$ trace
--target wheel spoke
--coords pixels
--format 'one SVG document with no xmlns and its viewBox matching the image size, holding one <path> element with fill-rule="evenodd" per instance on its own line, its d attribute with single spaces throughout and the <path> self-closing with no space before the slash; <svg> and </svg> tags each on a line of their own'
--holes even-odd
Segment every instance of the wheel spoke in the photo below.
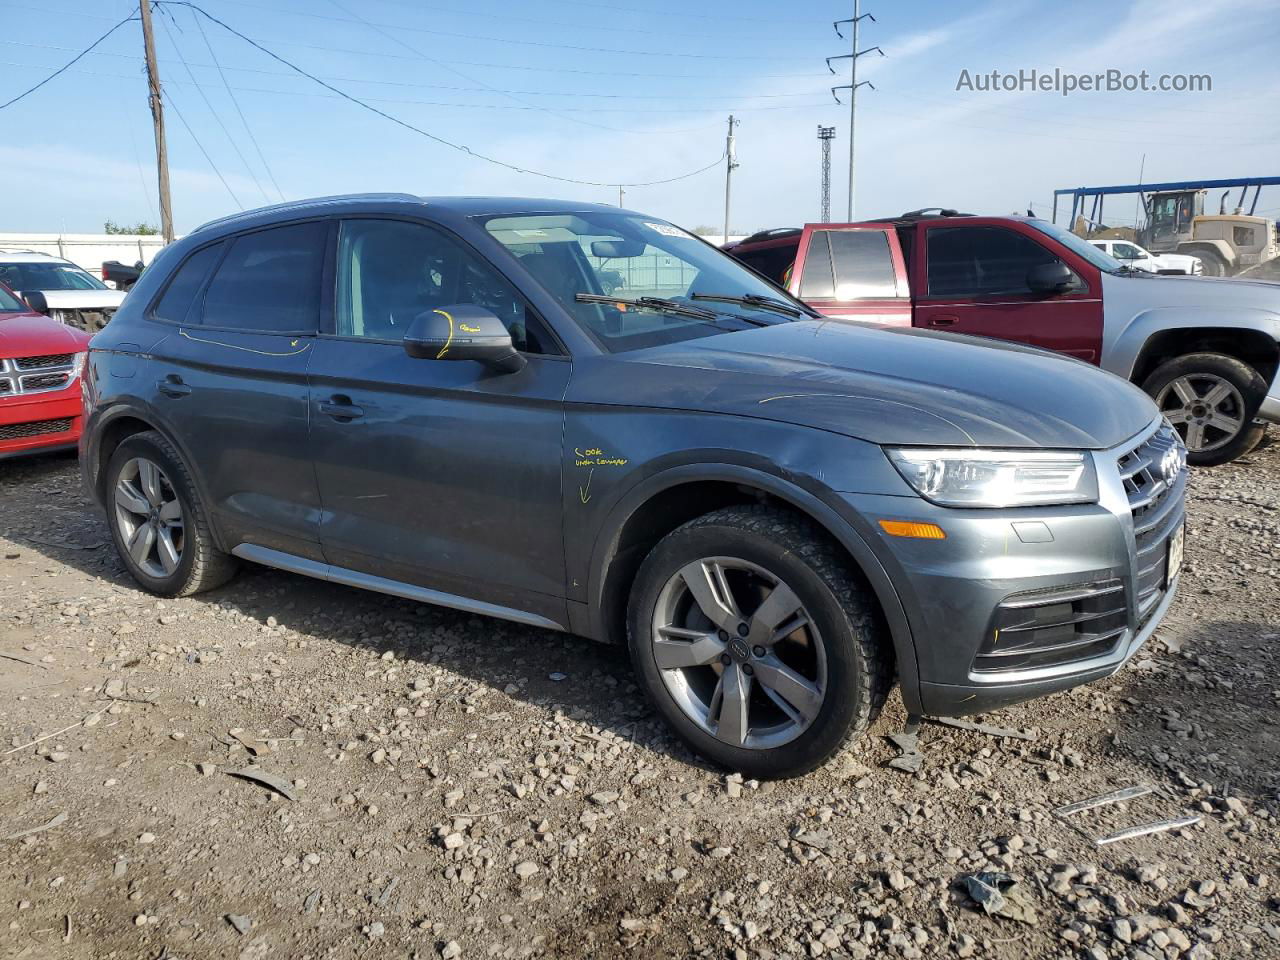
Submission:
<svg viewBox="0 0 1280 960">
<path fill-rule="evenodd" d="M 1199 398 L 1189 380 L 1185 378 L 1178 378 L 1169 385 L 1184 405 L 1190 405 L 1198 400 Z"/>
<path fill-rule="evenodd" d="M 1189 416 L 1188 412 L 1182 408 L 1168 411 L 1165 415 L 1171 424 L 1175 425 L 1180 424 L 1184 424 L 1188 422 Z"/>
<path fill-rule="evenodd" d="M 672 627 L 659 627 L 659 633 L 663 636 L 653 642 L 655 661 L 659 669 L 673 669 L 705 665 L 716 661 L 725 650 L 725 645 L 715 634 Z"/>
<path fill-rule="evenodd" d="M 1209 416 L 1206 424 L 1232 435 L 1238 432 L 1243 425 L 1244 421 L 1216 411 Z"/>
<path fill-rule="evenodd" d="M 1204 403 L 1211 408 L 1216 406 L 1232 394 L 1232 388 L 1228 383 L 1219 382 L 1216 386 L 1212 387 L 1202 398 Z"/>
<path fill-rule="evenodd" d="M 743 672 L 739 664 L 734 663 L 726 667 L 721 678 L 722 694 L 716 733 L 718 739 L 731 745 L 740 746 L 744 743 L 748 732 L 748 709 L 752 679 Z"/>
<path fill-rule="evenodd" d="M 769 645 L 773 643 L 779 626 L 792 618 L 802 605 L 792 590 L 784 583 L 779 582 L 773 589 L 756 610 L 749 622 L 750 630 L 747 642 L 760 645 Z"/>
<path fill-rule="evenodd" d="M 175 525 L 181 525 L 182 520 L 181 505 L 176 499 L 166 502 L 160 509 L 159 514 L 159 518 L 167 523 Z"/>
<path fill-rule="evenodd" d="M 139 460 L 139 477 L 142 489 L 151 507 L 160 507 L 163 502 L 163 498 L 161 486 L 161 474 L 159 468 L 153 463 L 147 460 Z"/>
<path fill-rule="evenodd" d="M 166 575 L 172 574 L 177 568 L 180 557 L 172 538 L 172 531 L 165 529 L 161 529 L 156 536 L 157 546 L 157 553 L 162 569 Z"/>
<path fill-rule="evenodd" d="M 755 673 L 759 681 L 766 689 L 775 692 L 793 706 L 798 713 L 807 721 L 812 721 L 820 709 L 823 699 L 822 693 L 817 686 L 775 657 L 771 657 L 755 662 Z"/>
<path fill-rule="evenodd" d="M 1186 444 L 1190 449 L 1198 451 L 1204 447 L 1205 443 L 1205 437 L 1204 424 L 1192 421 L 1188 423 L 1187 428 Z"/>
<path fill-rule="evenodd" d="M 130 556 L 138 566 L 145 566 L 155 540 L 155 531 L 150 525 L 145 523 L 139 525 L 134 531 L 127 545 Z"/>
<path fill-rule="evenodd" d="M 145 497 L 125 481 L 121 480 L 117 483 L 115 493 L 115 501 L 118 506 L 129 513 L 140 516 L 148 516 L 150 507 Z"/>
<path fill-rule="evenodd" d="M 728 584 L 724 569 L 718 562 L 703 560 L 689 564 L 681 569 L 680 574 L 702 613 L 717 626 L 728 631 L 734 631 L 742 619 Z"/>
</svg>

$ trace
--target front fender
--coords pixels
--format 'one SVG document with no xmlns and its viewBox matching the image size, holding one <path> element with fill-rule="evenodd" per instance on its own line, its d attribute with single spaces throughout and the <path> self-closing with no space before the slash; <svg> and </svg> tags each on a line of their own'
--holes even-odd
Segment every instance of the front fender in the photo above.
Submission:
<svg viewBox="0 0 1280 960">
<path fill-rule="evenodd" d="M 677 485 L 703 481 L 717 481 L 745 485 L 776 497 L 817 522 L 849 552 L 869 582 L 884 613 L 894 647 L 904 703 L 911 714 L 921 712 L 917 658 L 911 629 L 899 592 L 865 537 L 856 530 L 851 520 L 819 496 L 782 477 L 742 464 L 701 462 L 673 466 L 650 475 L 633 486 L 611 508 L 600 530 L 590 559 L 587 592 L 588 635 L 604 640 L 609 633 L 605 605 L 605 588 L 610 565 L 617 554 L 624 526 L 639 508 L 655 496 Z"/>
<path fill-rule="evenodd" d="M 1244 307 L 1166 306 L 1139 310 L 1126 318 L 1120 311 L 1122 305 L 1116 304 L 1117 316 L 1110 315 L 1113 307 L 1107 304 L 1106 337 L 1103 354 L 1102 368 L 1130 380 L 1138 361 L 1151 339 L 1170 330 L 1227 331 L 1246 330 L 1264 332 L 1274 340 L 1280 340 L 1280 317 L 1274 312 L 1259 308 Z"/>
</svg>

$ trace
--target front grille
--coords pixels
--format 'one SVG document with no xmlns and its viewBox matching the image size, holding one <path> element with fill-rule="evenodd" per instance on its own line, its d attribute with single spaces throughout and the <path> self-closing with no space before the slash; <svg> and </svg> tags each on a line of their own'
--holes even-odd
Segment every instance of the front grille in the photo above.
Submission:
<svg viewBox="0 0 1280 960">
<path fill-rule="evenodd" d="M 1139 625 L 1145 624 L 1165 593 L 1168 539 L 1181 520 L 1181 505 L 1187 477 L 1185 447 L 1174 429 L 1166 423 L 1135 448 L 1118 458 L 1118 466 L 1133 517 L 1137 564 L 1134 579 Z"/>
<path fill-rule="evenodd" d="M 1005 599 L 996 609 L 990 629 L 974 661 L 973 671 L 986 673 L 1053 666 L 1107 655 L 1115 650 L 1127 628 L 1127 612 L 1124 585 L 1117 579 L 1101 579 L 1095 581 L 1016 594 Z"/>
<path fill-rule="evenodd" d="M 23 371 L 37 369 L 59 367 L 71 367 L 73 360 L 73 354 L 55 354 L 15 358 L 14 363 L 17 369 Z"/>
<path fill-rule="evenodd" d="M 0 425 L 0 440 L 7 440 L 27 438 L 49 434 L 55 434 L 67 432 L 72 428 L 72 418 L 61 418 L 46 420 L 4 425 Z"/>
<path fill-rule="evenodd" d="M 46 392 L 63 389 L 70 383 L 74 362 L 74 354 L 52 354 L 16 358 L 0 359 L 0 395 L 27 394 Z"/>
</svg>

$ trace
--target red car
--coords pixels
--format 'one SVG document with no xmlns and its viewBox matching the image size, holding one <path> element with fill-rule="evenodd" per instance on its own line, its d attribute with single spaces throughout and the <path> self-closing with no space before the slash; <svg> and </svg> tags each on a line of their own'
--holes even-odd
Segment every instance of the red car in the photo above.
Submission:
<svg viewBox="0 0 1280 960">
<path fill-rule="evenodd" d="M 0 284 L 0 459 L 27 454 L 75 448 L 82 428 L 82 402 L 80 376 L 90 338 L 87 334 L 33 311 L 8 288 Z"/>
</svg>

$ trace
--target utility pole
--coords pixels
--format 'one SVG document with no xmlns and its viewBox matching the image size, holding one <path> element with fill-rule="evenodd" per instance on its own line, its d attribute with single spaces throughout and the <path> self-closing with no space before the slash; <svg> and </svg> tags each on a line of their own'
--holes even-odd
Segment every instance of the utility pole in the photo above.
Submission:
<svg viewBox="0 0 1280 960">
<path fill-rule="evenodd" d="M 738 122 L 731 114 L 728 119 L 728 132 L 726 144 L 726 175 L 725 198 L 724 243 L 728 242 L 730 226 L 731 179 L 733 170 L 740 166 L 736 161 L 734 128 Z"/>
<path fill-rule="evenodd" d="M 820 204 L 820 221 L 824 223 L 830 222 L 831 210 L 831 143 L 836 134 L 836 128 L 819 125 L 817 134 L 821 145 L 821 156 L 820 179 L 821 183 Z"/>
<path fill-rule="evenodd" d="M 163 115 L 163 104 L 153 37 L 150 0 L 140 0 L 140 9 L 149 91 L 149 103 L 153 119 L 158 174 L 159 202 L 162 238 L 167 245 L 174 240 L 171 205 L 169 175 Z"/>
<path fill-rule="evenodd" d="M 622 208 L 625 206 L 624 200 L 625 192 L 622 185 L 619 185 L 618 189 L 619 207 Z"/>
<path fill-rule="evenodd" d="M 832 88 L 833 94 L 840 89 L 849 89 L 850 95 L 848 196 L 847 219 L 850 223 L 854 220 L 856 92 L 858 88 L 865 85 L 875 90 L 875 86 L 868 81 L 858 82 L 857 77 L 857 62 L 860 57 L 872 52 L 879 52 L 882 57 L 885 55 L 881 47 L 875 46 L 858 51 L 859 26 L 862 19 L 869 19 L 875 23 L 874 15 L 860 13 L 860 0 L 854 0 L 853 18 L 846 20 L 838 21 L 833 24 L 838 36 L 843 37 L 840 28 L 840 24 L 852 24 L 851 54 L 827 58 L 827 64 L 832 73 L 831 60 L 851 59 L 851 77 L 850 84 Z M 839 103 L 838 95 L 835 102 Z"/>
</svg>

